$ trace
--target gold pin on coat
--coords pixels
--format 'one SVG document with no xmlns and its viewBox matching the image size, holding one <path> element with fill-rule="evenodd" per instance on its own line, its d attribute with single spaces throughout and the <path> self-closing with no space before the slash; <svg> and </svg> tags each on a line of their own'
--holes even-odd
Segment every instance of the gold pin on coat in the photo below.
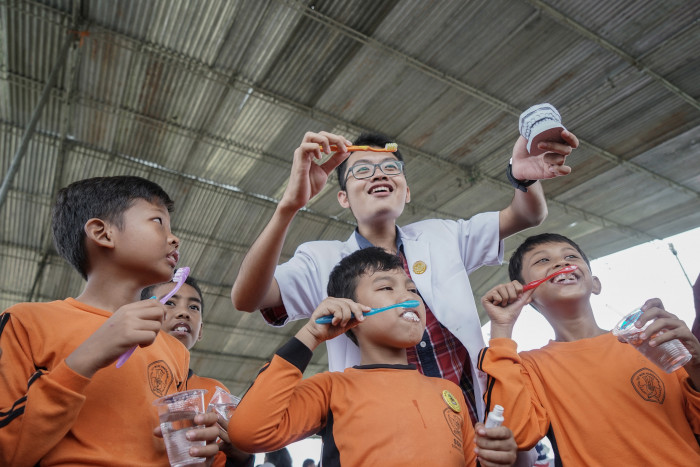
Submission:
<svg viewBox="0 0 700 467">
<path fill-rule="evenodd" d="M 413 263 L 412 269 L 415 274 L 423 274 L 427 269 L 427 264 L 424 262 L 419 260 Z"/>
<path fill-rule="evenodd" d="M 457 413 L 461 412 L 461 408 L 458 402 L 454 396 L 447 390 L 443 390 L 442 395 L 443 399 L 446 403 L 453 411 Z"/>
</svg>

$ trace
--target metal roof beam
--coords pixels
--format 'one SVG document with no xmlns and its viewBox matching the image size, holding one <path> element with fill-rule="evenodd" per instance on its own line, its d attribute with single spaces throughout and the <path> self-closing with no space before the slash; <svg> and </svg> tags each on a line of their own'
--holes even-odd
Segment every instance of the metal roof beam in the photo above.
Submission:
<svg viewBox="0 0 700 467">
<path fill-rule="evenodd" d="M 45 105 L 49 98 L 51 92 L 57 79 L 59 72 L 65 64 L 71 46 L 75 40 L 75 37 L 69 35 L 64 42 L 61 48 L 56 61 L 48 79 L 45 84 L 42 92 L 29 120 L 18 148 L 17 149 L 0 187 L 0 208 L 3 206 L 14 177 L 19 169 L 21 161 L 27 150 L 30 142 L 35 132 L 36 126 L 42 114 Z"/>
<path fill-rule="evenodd" d="M 205 63 L 172 51 L 158 44 L 146 43 L 121 32 L 93 23 L 90 28 L 96 32 L 101 31 L 132 44 L 132 50 L 144 53 L 150 53 L 167 61 L 181 63 L 185 69 L 226 86 L 232 86 L 243 93 L 252 89 L 255 97 L 304 115 L 317 119 L 323 118 L 357 132 L 372 130 L 316 108 L 310 107 L 259 87 L 252 82 L 237 77 L 232 81 L 233 77 L 217 70 Z M 344 25 L 295 0 L 278 0 L 302 12 L 312 19 L 349 37 L 403 59 L 408 64 L 434 78 L 515 116 L 519 116 L 521 110 L 481 91 L 405 54 Z M 625 159 L 584 140 L 580 143 L 592 149 L 603 159 L 637 173 L 651 177 L 669 187 L 695 197 L 700 197 L 700 193 L 673 180 L 661 176 L 646 168 Z M 465 180 L 470 180 L 478 168 L 469 168 L 448 162 L 443 159 L 410 146 L 399 141 L 399 144 L 439 165 L 449 167 L 464 174 Z M 61 10 L 50 9 L 58 14 L 65 15 Z M 50 8 L 40 4 L 36 4 L 44 8 Z"/>
<path fill-rule="evenodd" d="M 278 200 L 265 195 L 247 191 L 234 185 L 226 184 L 221 183 L 191 174 L 186 174 L 143 159 L 97 147 L 81 141 L 74 140 L 69 138 L 69 143 L 74 147 L 80 147 L 104 155 L 128 161 L 135 164 L 164 173 L 222 190 L 228 193 L 237 195 L 251 202 L 256 202 L 276 206 L 278 202 Z M 356 227 L 355 223 L 346 221 L 335 216 L 329 216 L 304 206 L 301 211 L 315 217 L 325 220 L 331 220 L 347 226 Z M 41 138 L 55 142 L 59 141 L 59 136 L 42 132 L 37 132 L 36 135 Z M 20 129 L 20 127 L 0 120 L 0 127 L 16 129 Z"/>
<path fill-rule="evenodd" d="M 700 110 L 700 102 L 688 94 L 643 63 L 641 59 L 630 54 L 621 49 L 576 21 L 569 16 L 563 13 L 541 0 L 526 0 L 531 4 L 544 12 L 558 22 L 568 27 L 587 39 L 599 45 L 606 50 L 612 53 L 636 68 L 641 72 L 659 83 L 669 91 L 695 108 Z"/>
<path fill-rule="evenodd" d="M 260 201 L 276 206 L 278 201 L 264 195 L 248 192 L 236 186 L 223 184 L 194 175 L 179 172 L 154 163 L 116 152 L 94 147 L 85 143 L 75 141 L 73 144 L 99 153 L 127 160 L 143 166 L 176 176 L 191 180 L 197 183 L 208 185 L 260 202 Z M 608 228 L 614 228 L 626 234 L 645 239 L 655 239 L 656 237 L 644 232 L 572 206 L 549 198 L 548 203 L 558 206 L 566 212 L 575 214 L 584 220 Z M 326 220 L 331 220 L 355 227 L 354 223 L 345 221 L 335 216 L 328 216 L 305 207 L 301 211 Z M 481 177 L 504 190 L 512 191 L 512 186 L 508 183 L 496 178 L 483 176 Z M 53 135 L 44 135 L 49 139 L 59 139 Z M 447 215 L 448 218 L 454 218 L 454 215 Z M 439 212 L 431 209 L 432 213 Z M 4 126 L 12 126 L 5 123 Z"/>
<path fill-rule="evenodd" d="M 54 174 L 52 193 L 57 193 L 63 180 L 65 160 L 70 144 L 65 136 L 70 133 L 71 126 L 74 119 L 76 90 L 77 86 L 77 69 L 84 50 L 81 40 L 77 47 L 71 48 L 66 59 L 66 70 L 67 74 L 65 90 L 62 97 L 63 102 L 59 146 L 57 151 L 56 170 Z M 49 224 L 47 230 L 41 234 L 43 238 L 42 255 L 26 301 L 32 302 L 41 280 L 50 255 L 53 248 L 53 235 Z M 82 0 L 73 0 L 73 30 L 77 33 L 83 24 L 83 8 L 87 9 Z"/>
<path fill-rule="evenodd" d="M 308 17 L 338 32 L 398 58 L 414 68 L 436 79 L 468 94 L 494 107 L 517 117 L 521 114 L 521 110 L 505 102 L 424 63 L 410 56 L 361 33 L 309 7 L 304 2 L 297 0 L 277 0 L 299 10 Z M 675 181 L 659 175 L 646 168 L 627 160 L 589 142 L 580 139 L 581 146 L 587 146 L 597 153 L 602 158 L 616 165 L 620 165 L 633 172 L 647 175 L 668 186 L 691 196 L 700 197 L 700 193 L 686 186 Z M 698 103 L 692 97 L 688 96 L 694 102 L 696 107 Z M 532 0 L 532 2 L 543 3 Z"/>
</svg>

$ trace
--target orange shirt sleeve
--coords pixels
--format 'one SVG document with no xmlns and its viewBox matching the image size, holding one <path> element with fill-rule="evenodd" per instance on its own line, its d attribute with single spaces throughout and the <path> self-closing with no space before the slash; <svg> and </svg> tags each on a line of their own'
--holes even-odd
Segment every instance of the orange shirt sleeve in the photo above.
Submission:
<svg viewBox="0 0 700 467">
<path fill-rule="evenodd" d="M 90 380 L 74 372 L 63 361 L 51 372 L 36 368 L 31 355 L 26 352 L 31 334 L 31 329 L 27 329 L 20 320 L 14 319 L 10 309 L 1 316 L 5 322 L 0 337 L 0 348 L 2 352 L 0 359 L 0 465 L 33 466 L 55 446 L 59 443 L 74 423 L 86 399 L 84 391 Z"/>
<path fill-rule="evenodd" d="M 538 399 L 536 390 L 526 368 L 517 352 L 517 344 L 512 339 L 502 338 L 490 339 L 489 345 L 480 352 L 478 368 L 488 374 L 487 387 L 484 397 L 487 413 L 497 404 L 503 406 L 507 414 L 507 421 L 503 423 L 513 432 L 514 438 L 520 450 L 531 449 L 541 439 L 545 436 L 550 425 L 550 421 L 544 408 Z"/>
</svg>

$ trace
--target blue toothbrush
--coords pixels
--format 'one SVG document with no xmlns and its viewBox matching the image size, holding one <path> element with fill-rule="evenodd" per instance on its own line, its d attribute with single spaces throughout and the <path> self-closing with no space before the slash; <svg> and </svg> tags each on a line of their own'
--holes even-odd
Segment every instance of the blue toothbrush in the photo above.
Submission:
<svg viewBox="0 0 700 467">
<path fill-rule="evenodd" d="M 415 300 L 410 300 L 399 303 L 391 305 L 384 307 L 371 309 L 369 312 L 363 313 L 363 316 L 368 316 L 387 310 L 394 308 L 414 308 L 419 306 L 419 301 Z M 333 315 L 327 315 L 316 319 L 316 323 L 321 324 L 327 324 L 332 323 Z"/>
</svg>

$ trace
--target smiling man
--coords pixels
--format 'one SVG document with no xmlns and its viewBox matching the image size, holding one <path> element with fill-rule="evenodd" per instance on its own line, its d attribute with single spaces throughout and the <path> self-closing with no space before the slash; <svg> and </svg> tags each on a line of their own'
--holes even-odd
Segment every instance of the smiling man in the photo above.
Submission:
<svg viewBox="0 0 700 467">
<path fill-rule="evenodd" d="M 357 250 L 374 245 L 398 256 L 426 305 L 426 328 L 417 346 L 408 349 L 408 361 L 426 375 L 448 379 L 461 387 L 473 422 L 481 419 L 484 413 L 481 397 L 486 382 L 475 372 L 477 353 L 484 345 L 478 313 L 467 275 L 483 265 L 497 265 L 503 260 L 503 238 L 543 222 L 547 212 L 543 191 L 538 179 L 568 174 L 571 169 L 564 165 L 566 156 L 579 144 L 576 136 L 564 130 L 561 136 L 566 143 L 544 142 L 538 146 L 546 152 L 536 156 L 528 156 L 524 137 L 518 139 L 513 150 L 511 181 L 516 189 L 511 203 L 501 211 L 479 214 L 467 220 L 426 220 L 398 228 L 396 222 L 411 198 L 401 153 L 362 151 L 347 153 L 346 149 L 351 143 L 341 136 L 324 132 L 306 134 L 296 151 L 287 188 L 273 216 L 244 259 L 232 290 L 232 300 L 237 309 L 250 312 L 261 308 L 267 323 L 278 326 L 294 320 L 306 318 L 327 297 L 326 287 L 331 269 L 342 259 Z M 277 266 L 287 230 L 297 212 L 324 187 L 330 174 L 335 168 L 340 186 L 338 200 L 341 206 L 351 210 L 357 222 L 357 228 L 346 241 L 318 241 L 302 244 L 288 263 Z M 327 342 L 330 371 L 339 371 L 360 363 L 359 348 L 343 334 Z M 381 135 L 364 133 L 353 144 L 382 148 L 393 141 Z M 333 144 L 339 150 L 322 164 L 314 163 L 331 150 Z"/>
</svg>

